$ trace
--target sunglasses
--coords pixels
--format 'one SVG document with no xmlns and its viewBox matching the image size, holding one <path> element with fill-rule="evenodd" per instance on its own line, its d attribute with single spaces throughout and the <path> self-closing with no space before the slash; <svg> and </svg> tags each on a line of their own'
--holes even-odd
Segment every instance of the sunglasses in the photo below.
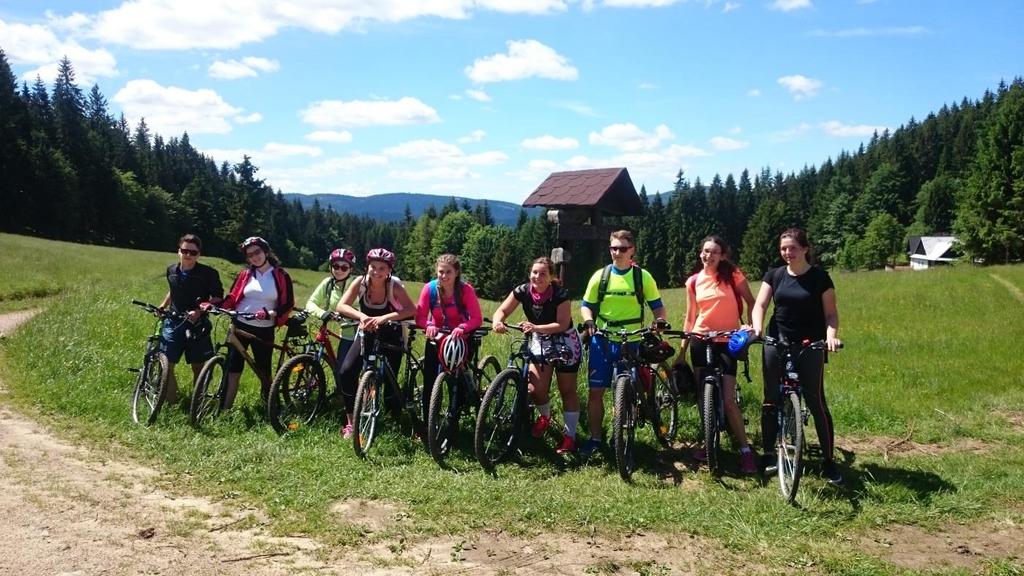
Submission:
<svg viewBox="0 0 1024 576">
<path fill-rule="evenodd" d="M 632 248 L 632 246 L 617 246 L 613 245 L 608 247 L 613 252 L 619 253 L 620 252 L 624 252 Z"/>
<path fill-rule="evenodd" d="M 332 264 L 331 267 L 333 270 L 337 270 L 346 271 L 350 270 L 351 268 L 349 265 L 345 264 Z"/>
<path fill-rule="evenodd" d="M 184 255 L 195 257 L 199 255 L 199 251 L 198 250 L 183 248 L 178 248 L 178 252 Z"/>
</svg>

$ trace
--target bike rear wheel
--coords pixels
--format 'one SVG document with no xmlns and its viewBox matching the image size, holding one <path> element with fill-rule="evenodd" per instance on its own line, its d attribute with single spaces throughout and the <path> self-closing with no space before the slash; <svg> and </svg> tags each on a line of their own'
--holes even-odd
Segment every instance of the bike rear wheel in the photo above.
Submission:
<svg viewBox="0 0 1024 576">
<path fill-rule="evenodd" d="M 378 423 L 382 405 L 377 372 L 371 369 L 365 371 L 360 379 L 354 403 L 353 415 L 355 419 L 356 429 L 353 435 L 353 443 L 356 454 L 361 457 L 365 457 L 368 453 L 376 436 Z"/>
<path fill-rule="evenodd" d="M 421 356 L 415 364 L 407 359 L 402 368 L 401 392 L 402 396 L 404 417 L 409 429 L 402 432 L 423 435 L 422 408 L 422 398 L 423 392 L 422 369 L 425 359 Z"/>
<path fill-rule="evenodd" d="M 631 481 L 631 476 L 635 466 L 635 435 L 638 407 L 636 401 L 636 393 L 633 386 L 633 380 L 627 375 L 621 375 L 616 378 L 615 384 L 613 427 L 613 440 L 616 463 L 620 477 L 627 482 Z"/>
<path fill-rule="evenodd" d="M 156 421 L 162 406 L 165 401 L 167 390 L 166 384 L 170 368 L 169 362 L 164 353 L 158 351 L 145 355 L 143 366 L 139 370 L 133 393 L 131 410 L 133 420 L 136 424 L 151 425 Z"/>
<path fill-rule="evenodd" d="M 797 492 L 803 469 L 802 456 L 804 438 L 802 410 L 800 398 L 796 392 L 790 392 L 784 402 L 779 415 L 779 427 L 776 440 L 777 462 L 777 473 L 780 485 L 780 491 L 789 504 L 795 502 Z"/>
<path fill-rule="evenodd" d="M 202 368 L 197 378 L 190 405 L 190 423 L 196 427 L 202 426 L 203 421 L 218 415 L 221 410 L 227 381 L 226 358 L 221 355 L 216 355 L 208 360 Z"/>
<path fill-rule="evenodd" d="M 267 419 L 278 434 L 283 434 L 311 424 L 315 419 L 324 403 L 327 393 L 326 376 L 322 366 L 312 354 L 300 354 L 287 360 L 278 371 L 271 385 L 267 407 Z"/>
<path fill-rule="evenodd" d="M 503 369 L 500 363 L 494 355 L 486 355 L 479 360 L 477 364 L 477 368 L 474 375 L 477 381 L 477 389 L 481 398 L 483 394 L 498 375 Z"/>
<path fill-rule="evenodd" d="M 454 441 L 458 429 L 459 411 L 459 384 L 454 376 L 443 371 L 437 377 L 433 385 L 428 414 L 427 442 L 430 453 L 437 463 L 443 465 Z"/>
<path fill-rule="evenodd" d="M 719 388 L 714 379 L 710 379 L 704 383 L 702 402 L 702 420 L 704 435 L 705 450 L 708 468 L 712 473 L 717 474 L 720 470 L 720 432 L 718 418 L 718 408 L 721 401 L 718 394 Z"/>
<path fill-rule="evenodd" d="M 495 465 L 507 458 L 515 448 L 520 426 L 521 415 L 518 407 L 526 402 L 522 395 L 527 392 L 518 369 L 509 368 L 499 373 L 484 393 L 476 423 L 474 441 L 474 448 L 478 461 L 485 470 L 492 471 Z"/>
<path fill-rule="evenodd" d="M 662 363 L 652 368 L 652 395 L 651 402 L 653 406 L 652 420 L 654 432 L 660 444 L 666 448 L 670 448 L 675 440 L 678 433 L 679 421 L 679 397 L 674 391 L 678 388 L 669 380 L 675 378 L 673 371 L 667 363 Z"/>
</svg>

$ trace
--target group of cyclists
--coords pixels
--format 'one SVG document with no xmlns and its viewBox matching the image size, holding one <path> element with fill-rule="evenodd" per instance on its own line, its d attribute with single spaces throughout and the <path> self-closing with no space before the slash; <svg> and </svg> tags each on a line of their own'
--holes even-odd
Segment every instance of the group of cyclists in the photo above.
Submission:
<svg viewBox="0 0 1024 576">
<path fill-rule="evenodd" d="M 585 459 L 604 447 L 604 397 L 613 380 L 613 367 L 627 346 L 634 353 L 640 345 L 640 336 L 621 344 L 607 340 L 605 333 L 633 330 L 645 326 L 646 309 L 653 314 L 652 329 L 668 329 L 668 314 L 653 276 L 636 264 L 636 241 L 630 230 L 617 230 L 609 237 L 610 262 L 591 275 L 578 312 L 583 321 L 580 331 L 573 325 L 570 293 L 556 280 L 553 262 L 544 256 L 532 261 L 527 282 L 513 288 L 491 318 L 493 332 L 507 333 L 507 321 L 521 306 L 525 319 L 516 326 L 529 338 L 536 360 L 529 366 L 529 388 L 537 416 L 531 427 L 533 437 L 541 437 L 552 424 L 550 384 L 554 377 L 562 400 L 562 439 L 555 451 L 560 454 L 577 453 Z M 843 480 L 834 458 L 834 431 L 823 388 L 827 353 L 841 347 L 834 285 L 827 271 L 813 263 L 806 231 L 794 227 L 780 234 L 778 248 L 785 265 L 766 272 L 755 300 L 743 273 L 730 259 L 729 246 L 718 236 L 708 236 L 701 244 L 696 271 L 686 279 L 685 333 L 745 330 L 754 338 L 765 335 L 793 342 L 824 340 L 826 349 L 803 355 L 798 370 L 823 453 L 822 475 L 835 484 Z M 329 255 L 330 274 L 312 292 L 304 309 L 325 321 L 344 317 L 354 322 L 341 330 L 335 377 L 347 413 L 340 433 L 348 439 L 354 432 L 353 407 L 364 347 L 377 337 L 397 351 L 389 361 L 398 369 L 404 337 L 401 321 L 410 320 L 427 335 L 423 368 L 423 417 L 426 422 L 427 402 L 444 358 L 441 341 L 461 346 L 464 357 L 472 357 L 473 334 L 484 322 L 474 286 L 462 279 L 461 263 L 455 254 L 442 254 L 436 260 L 436 277 L 424 285 L 415 303 L 394 271 L 397 256 L 386 248 L 374 248 L 365 255 L 366 273 L 355 277 L 356 257 L 350 249 L 338 248 Z M 197 261 L 203 249 L 199 237 L 188 233 L 178 240 L 178 261 L 167 268 L 168 293 L 159 308 L 188 315 L 189 323 L 164 322 L 162 349 L 172 367 L 184 355 L 195 375 L 213 352 L 206 310 L 216 307 L 243 312 L 231 320 L 259 339 L 243 341 L 259 369 L 269 375 L 275 327 L 283 326 L 295 305 L 291 279 L 263 237 L 249 237 L 238 246 L 247 261 L 226 296 L 217 271 Z M 757 474 L 759 467 L 736 401 L 736 360 L 725 342 L 684 341 L 673 363 L 682 373 L 688 354 L 699 383 L 708 345 L 724 361 L 722 390 L 728 424 L 740 451 L 740 472 Z M 762 467 L 773 461 L 780 359 L 773 347 L 763 347 Z M 577 444 L 581 405 L 576 384 L 585 346 L 588 350 L 587 437 Z M 234 349 L 228 360 L 228 384 L 222 408 L 232 407 L 244 361 Z M 173 402 L 178 392 L 170 369 L 167 398 Z M 267 401 L 269 379 L 261 377 L 263 400 Z M 560 354 L 557 361 L 543 360 L 548 352 Z M 773 316 L 765 323 L 769 302 L 774 304 Z M 699 449 L 693 456 L 700 461 L 707 454 Z"/>
</svg>

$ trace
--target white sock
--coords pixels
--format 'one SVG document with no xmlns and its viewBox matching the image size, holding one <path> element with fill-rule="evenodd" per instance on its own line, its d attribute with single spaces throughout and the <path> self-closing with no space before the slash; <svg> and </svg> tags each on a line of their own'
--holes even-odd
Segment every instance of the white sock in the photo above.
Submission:
<svg viewBox="0 0 1024 576">
<path fill-rule="evenodd" d="M 550 418 L 551 410 L 550 406 L 550 402 L 544 404 L 535 406 L 540 413 L 540 414 L 546 416 Z"/>
<path fill-rule="evenodd" d="M 563 413 L 565 428 L 565 434 L 570 437 L 575 437 L 580 414 L 579 411 L 567 411 Z"/>
<path fill-rule="evenodd" d="M 740 448 L 740 453 L 748 453 L 753 451 L 749 445 L 745 445 Z"/>
</svg>

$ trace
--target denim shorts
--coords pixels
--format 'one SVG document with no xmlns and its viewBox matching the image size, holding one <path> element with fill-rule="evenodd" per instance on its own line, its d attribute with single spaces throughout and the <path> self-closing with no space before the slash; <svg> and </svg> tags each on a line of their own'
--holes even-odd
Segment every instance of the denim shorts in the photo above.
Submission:
<svg viewBox="0 0 1024 576">
<path fill-rule="evenodd" d="M 202 362 L 213 356 L 214 352 L 210 335 L 210 320 L 204 317 L 200 321 L 199 325 L 208 329 L 202 337 L 191 339 L 188 336 L 189 329 L 194 327 L 190 322 L 171 319 L 165 319 L 161 331 L 162 340 L 161 349 L 170 363 L 175 364 L 179 362 L 183 353 L 188 363 Z"/>
<path fill-rule="evenodd" d="M 589 357 L 589 369 L 588 376 L 589 388 L 605 389 L 611 386 L 613 365 L 621 356 L 622 344 L 609 342 L 605 337 L 595 335 L 591 339 Z M 639 342 L 632 342 L 624 344 L 636 353 L 639 347 Z"/>
</svg>

